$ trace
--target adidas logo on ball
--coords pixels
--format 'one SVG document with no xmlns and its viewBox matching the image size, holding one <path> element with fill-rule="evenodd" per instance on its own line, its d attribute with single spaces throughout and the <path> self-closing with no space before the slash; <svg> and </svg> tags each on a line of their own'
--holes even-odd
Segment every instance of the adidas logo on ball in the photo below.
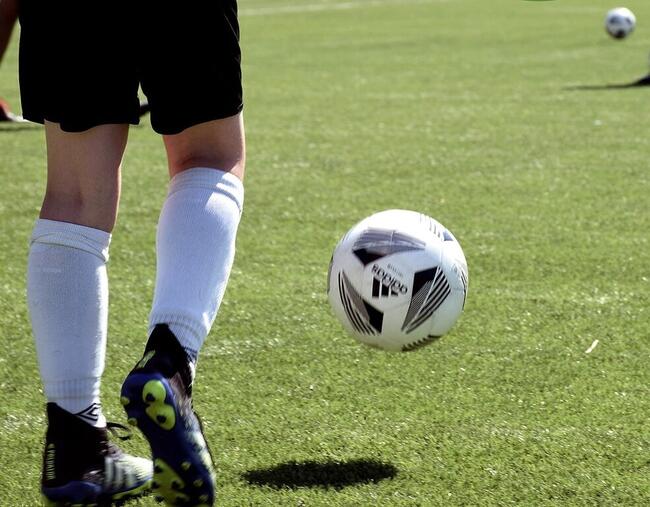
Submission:
<svg viewBox="0 0 650 507">
<path fill-rule="evenodd" d="M 377 298 L 402 295 L 408 293 L 408 287 L 393 276 L 388 273 L 382 268 L 376 264 L 372 268 L 372 272 L 374 276 L 372 290 L 372 297 Z"/>
</svg>

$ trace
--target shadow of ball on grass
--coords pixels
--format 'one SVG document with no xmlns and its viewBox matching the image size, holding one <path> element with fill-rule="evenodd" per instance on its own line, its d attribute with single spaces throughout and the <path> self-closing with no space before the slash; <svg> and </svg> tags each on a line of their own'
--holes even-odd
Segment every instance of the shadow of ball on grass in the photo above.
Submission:
<svg viewBox="0 0 650 507">
<path fill-rule="evenodd" d="M 363 459 L 359 459 L 342 462 L 334 461 L 319 462 L 315 461 L 306 461 L 302 462 L 290 461 L 269 468 L 250 470 L 241 474 L 242 478 L 251 485 L 271 487 L 275 489 L 318 488 L 327 488 L 338 489 L 357 484 L 374 483 L 395 477 L 398 471 L 394 465 L 375 460 Z"/>
</svg>

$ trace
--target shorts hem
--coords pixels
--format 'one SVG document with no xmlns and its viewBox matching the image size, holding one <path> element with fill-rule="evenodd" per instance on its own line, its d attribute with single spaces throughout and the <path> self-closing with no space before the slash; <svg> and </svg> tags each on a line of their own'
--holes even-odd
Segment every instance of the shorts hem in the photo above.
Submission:
<svg viewBox="0 0 650 507">
<path fill-rule="evenodd" d="M 97 126 L 113 124 L 120 124 L 139 125 L 139 118 L 118 118 L 110 117 L 91 120 L 92 121 L 68 121 L 55 118 L 48 115 L 40 115 L 28 113 L 24 113 L 23 116 L 26 120 L 36 123 L 45 125 L 45 121 L 58 124 L 63 132 L 74 133 L 78 133 L 86 131 Z"/>
<path fill-rule="evenodd" d="M 181 120 L 171 121 L 161 121 L 156 119 L 154 114 L 151 120 L 152 128 L 155 132 L 161 135 L 174 135 L 182 133 L 185 130 L 203 123 L 228 118 L 237 115 L 243 111 L 243 104 L 240 104 L 233 108 L 227 109 L 215 110 Z"/>
</svg>

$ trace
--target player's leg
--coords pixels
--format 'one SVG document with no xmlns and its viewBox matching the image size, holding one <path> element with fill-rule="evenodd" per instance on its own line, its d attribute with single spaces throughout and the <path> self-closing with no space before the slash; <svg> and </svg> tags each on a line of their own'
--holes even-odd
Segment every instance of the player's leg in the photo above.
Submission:
<svg viewBox="0 0 650 507">
<path fill-rule="evenodd" d="M 1 62 L 9 43 L 18 15 L 18 0 L 0 0 L 0 62 Z"/>
<path fill-rule="evenodd" d="M 46 127 L 48 169 L 46 193 L 40 215 L 33 230 L 29 254 L 27 296 L 44 391 L 48 401 L 96 426 L 105 426 L 99 399 L 100 380 L 103 371 L 107 329 L 108 287 L 106 268 L 110 240 L 119 194 L 119 170 L 127 134 L 126 125 L 99 126 L 82 133 L 64 133 L 57 124 L 47 122 Z"/>
<path fill-rule="evenodd" d="M 202 345 L 214 321 L 225 290 L 235 254 L 235 239 L 243 205 L 244 133 L 241 113 L 229 118 L 202 123 L 175 135 L 165 136 L 171 180 L 168 193 L 159 220 L 157 234 L 157 268 L 154 300 L 150 317 L 150 336 L 143 361 L 128 377 L 123 388 L 123 402 L 130 417 L 136 420 L 152 445 L 155 469 L 154 490 L 171 503 L 175 501 L 198 501 L 210 506 L 214 500 L 214 474 L 210 456 L 198 422 L 191 409 L 191 391 L 194 367 Z"/>
<path fill-rule="evenodd" d="M 169 173 L 171 178 L 183 171 L 197 167 L 218 167 L 223 171 L 231 173 L 243 181 L 244 177 L 245 155 L 245 137 L 243 119 L 243 114 L 239 113 L 230 117 L 199 124 L 189 128 L 178 134 L 163 136 L 168 160 Z"/>
<path fill-rule="evenodd" d="M 245 160 L 244 128 L 242 114 L 231 117 L 200 124 L 187 129 L 180 134 L 164 136 L 168 157 L 171 180 L 168 195 L 160 215 L 157 238 L 157 270 L 156 285 L 149 329 L 159 323 L 167 324 L 194 362 L 212 324 L 223 296 L 234 257 L 236 233 L 243 205 L 243 180 Z"/>
<path fill-rule="evenodd" d="M 101 230 L 109 234 L 112 230 L 116 220 L 120 190 L 120 168 L 128 133 L 128 125 L 122 124 L 100 125 L 82 132 L 64 132 L 57 123 L 46 122 L 47 170 L 47 180 L 46 191 L 39 218 L 74 223 Z"/>
<path fill-rule="evenodd" d="M 18 12 L 17 0 L 0 0 L 0 62 L 1 62 L 8 46 L 17 18 Z M 12 113 L 6 101 L 0 99 L 0 121 L 19 121 L 22 119 Z"/>
<path fill-rule="evenodd" d="M 45 123 L 47 150 L 47 187 L 42 209 L 33 231 L 29 253 L 27 291 L 29 309 L 47 405 L 48 424 L 43 464 L 42 491 L 48 505 L 90 505 L 105 504 L 147 490 L 152 476 L 152 464 L 149 460 L 127 456 L 107 440 L 107 422 L 101 412 L 99 392 L 105 357 L 108 302 L 107 262 L 109 245 L 118 205 L 120 165 L 127 137 L 127 123 L 137 120 L 137 74 L 128 67 L 128 49 L 112 36 L 124 14 L 112 4 L 98 18 L 93 6 L 77 2 L 60 4 L 21 0 L 20 86 L 24 112 L 30 120 Z"/>
<path fill-rule="evenodd" d="M 154 490 L 169 503 L 212 505 L 215 498 L 214 470 L 201 427 L 192 409 L 191 390 L 194 365 L 214 319 L 224 293 L 234 256 L 235 239 L 243 203 L 244 141 L 239 43 L 235 0 L 223 0 L 219 2 L 190 2 L 171 8 L 159 4 L 160 22 L 150 28 L 147 40 L 154 41 L 143 49 L 142 87 L 150 103 L 152 128 L 163 135 L 168 156 L 171 181 L 158 224 L 156 286 L 150 320 L 150 335 L 143 358 L 125 380 L 122 401 L 131 420 L 138 425 L 151 444 L 154 461 Z M 166 34 L 170 29 L 179 35 L 172 42 Z"/>
<path fill-rule="evenodd" d="M 107 441 L 106 421 L 102 413 L 100 399 L 100 384 L 105 358 L 108 305 L 108 283 L 106 269 L 110 239 L 118 205 L 120 164 L 127 136 L 127 125 L 102 125 L 80 133 L 63 132 L 57 124 L 47 122 L 46 129 L 48 167 L 47 188 L 41 212 L 33 230 L 28 261 L 27 297 L 41 376 L 47 401 L 48 426 L 44 456 L 42 491 L 47 502 L 54 505 L 67 502 L 83 505 L 140 493 L 149 487 L 151 463 L 147 460 L 124 455 Z M 120 473 L 112 478 L 116 482 L 106 488 L 107 475 Z"/>
</svg>

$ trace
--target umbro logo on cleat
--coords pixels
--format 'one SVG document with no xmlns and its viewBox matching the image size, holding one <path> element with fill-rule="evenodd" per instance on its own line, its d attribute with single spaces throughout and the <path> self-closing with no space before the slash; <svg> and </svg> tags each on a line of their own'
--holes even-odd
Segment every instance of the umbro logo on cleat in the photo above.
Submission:
<svg viewBox="0 0 650 507">
<path fill-rule="evenodd" d="M 83 410 L 79 412 L 74 414 L 74 415 L 91 424 L 93 424 L 97 422 L 101 413 L 101 404 L 97 403 L 94 403 L 89 406 Z"/>
</svg>

